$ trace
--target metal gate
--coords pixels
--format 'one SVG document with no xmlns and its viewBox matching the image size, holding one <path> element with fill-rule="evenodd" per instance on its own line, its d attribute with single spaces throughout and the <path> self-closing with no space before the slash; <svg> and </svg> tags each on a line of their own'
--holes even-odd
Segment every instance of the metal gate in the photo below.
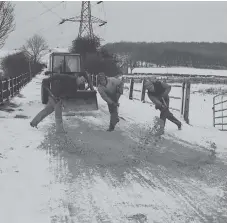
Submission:
<svg viewBox="0 0 227 223">
<path fill-rule="evenodd" d="M 217 126 L 219 130 L 223 131 L 227 131 L 227 94 L 220 94 L 213 97 L 213 126 L 215 127 Z"/>
</svg>

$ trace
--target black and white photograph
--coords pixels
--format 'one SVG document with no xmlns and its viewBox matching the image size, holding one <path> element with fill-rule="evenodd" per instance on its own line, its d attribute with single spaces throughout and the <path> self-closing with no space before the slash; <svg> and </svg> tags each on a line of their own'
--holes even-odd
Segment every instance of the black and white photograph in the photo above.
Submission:
<svg viewBox="0 0 227 223">
<path fill-rule="evenodd" d="M 227 223 L 227 25 L 227 1 L 0 1 L 0 178 L 0 223 Z"/>
</svg>

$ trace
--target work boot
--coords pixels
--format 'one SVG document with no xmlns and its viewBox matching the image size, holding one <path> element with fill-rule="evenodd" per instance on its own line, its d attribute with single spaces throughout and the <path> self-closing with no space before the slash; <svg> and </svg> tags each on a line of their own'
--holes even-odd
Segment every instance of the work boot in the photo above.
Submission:
<svg viewBox="0 0 227 223">
<path fill-rule="evenodd" d="M 181 122 L 176 126 L 178 126 L 178 130 L 182 130 L 182 123 Z"/>
<path fill-rule="evenodd" d="M 106 130 L 110 132 L 114 130 L 115 127 L 111 124 L 110 124 L 108 129 Z"/>
<path fill-rule="evenodd" d="M 180 129 L 181 131 L 182 124 L 175 116 L 171 115 L 172 116 L 168 117 L 168 120 L 172 122 L 177 125 L 179 131 Z"/>
<path fill-rule="evenodd" d="M 30 126 L 34 128 L 34 127 L 37 128 L 38 128 L 37 125 L 31 122 L 30 121 Z"/>
</svg>

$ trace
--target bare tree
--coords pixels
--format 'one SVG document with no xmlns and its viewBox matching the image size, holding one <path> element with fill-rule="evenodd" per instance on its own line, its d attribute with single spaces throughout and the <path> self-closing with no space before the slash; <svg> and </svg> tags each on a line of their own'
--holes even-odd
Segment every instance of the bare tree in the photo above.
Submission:
<svg viewBox="0 0 227 223">
<path fill-rule="evenodd" d="M 14 32 L 15 27 L 14 18 L 14 6 L 11 2 L 1 1 L 0 2 L 0 49 L 3 47 L 8 36 L 13 30 Z"/>
<path fill-rule="evenodd" d="M 41 36 L 37 34 L 36 34 L 30 38 L 26 41 L 26 43 L 22 48 L 25 53 L 28 54 L 32 61 L 33 60 L 34 62 L 38 62 L 40 59 L 42 55 L 43 51 L 47 50 L 48 48 L 48 46 L 46 40 Z"/>
</svg>

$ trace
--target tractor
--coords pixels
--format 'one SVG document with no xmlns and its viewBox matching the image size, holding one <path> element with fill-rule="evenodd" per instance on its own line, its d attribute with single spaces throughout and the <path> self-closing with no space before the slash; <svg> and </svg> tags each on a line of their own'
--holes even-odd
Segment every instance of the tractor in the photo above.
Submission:
<svg viewBox="0 0 227 223">
<path fill-rule="evenodd" d="M 52 52 L 49 57 L 49 66 L 48 71 L 45 72 L 45 75 L 52 76 L 56 74 L 62 74 L 73 75 L 78 74 L 82 72 L 85 72 L 83 68 L 84 67 L 82 61 L 80 54 L 67 53 L 59 52 Z M 85 85 L 79 87 L 76 92 L 73 87 L 69 86 L 63 86 L 66 88 L 70 87 L 69 92 L 70 90 L 70 95 L 67 99 L 63 99 L 63 103 L 64 111 L 68 112 L 83 111 L 89 111 L 98 110 L 97 93 L 95 90 L 88 90 Z M 51 86 L 48 86 L 48 82 L 43 78 L 41 89 L 41 99 L 43 104 L 47 104 L 49 94 L 51 94 Z M 48 87 L 50 90 L 49 92 Z"/>
</svg>

